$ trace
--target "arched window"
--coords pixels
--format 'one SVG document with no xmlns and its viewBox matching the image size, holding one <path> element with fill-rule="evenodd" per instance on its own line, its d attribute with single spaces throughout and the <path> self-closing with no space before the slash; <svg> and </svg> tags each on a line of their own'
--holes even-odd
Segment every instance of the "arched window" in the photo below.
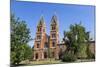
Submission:
<svg viewBox="0 0 100 67">
<path fill-rule="evenodd" d="M 41 31 L 41 27 L 39 27 L 38 30 L 39 33 Z"/>
<path fill-rule="evenodd" d="M 52 26 L 52 30 L 55 30 L 55 26 Z"/>
<path fill-rule="evenodd" d="M 38 34 L 37 39 L 41 39 L 41 36 L 39 35 Z"/>
<path fill-rule="evenodd" d="M 49 43 L 45 42 L 44 48 L 48 48 L 48 44 Z"/>
<path fill-rule="evenodd" d="M 38 31 L 39 33 L 39 29 L 38 27 Z"/>
<path fill-rule="evenodd" d="M 53 27 L 52 25 L 52 29 L 53 31 Z"/>
<path fill-rule="evenodd" d="M 52 46 L 55 47 L 55 42 L 52 42 Z"/>
<path fill-rule="evenodd" d="M 53 28 L 55 31 L 55 26 Z"/>
<path fill-rule="evenodd" d="M 41 32 L 41 27 L 40 30 Z"/>
<path fill-rule="evenodd" d="M 52 34 L 52 38 L 55 38 L 56 36 L 56 34 Z"/>
<path fill-rule="evenodd" d="M 41 47 L 39 46 L 41 45 L 37 44 L 37 48 Z"/>
</svg>

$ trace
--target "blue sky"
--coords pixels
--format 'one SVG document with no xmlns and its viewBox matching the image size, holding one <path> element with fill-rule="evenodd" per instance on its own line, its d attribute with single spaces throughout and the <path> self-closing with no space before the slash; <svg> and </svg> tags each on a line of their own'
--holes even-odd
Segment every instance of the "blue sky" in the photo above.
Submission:
<svg viewBox="0 0 100 67">
<path fill-rule="evenodd" d="M 30 34 L 32 38 L 35 38 L 36 32 L 36 27 L 40 19 L 41 15 L 45 16 L 44 17 L 44 18 L 46 25 L 46 31 L 49 36 L 50 32 L 50 27 L 51 19 L 55 12 L 56 12 L 57 18 L 58 18 L 59 30 L 59 35 L 61 40 L 63 36 L 63 32 L 64 30 L 68 31 L 70 26 L 70 24 L 80 23 L 81 20 L 82 24 L 86 29 L 86 31 L 90 31 L 90 34 L 93 39 L 94 39 L 95 35 L 95 7 L 93 6 L 80 5 L 64 4 L 55 4 L 47 3 L 31 2 L 23 2 L 11 0 L 11 12 L 13 13 L 22 20 L 25 20 L 28 26 L 29 29 L 30 27 L 31 34 Z M 34 41 L 30 41 L 32 42 L 29 42 L 29 45 L 32 47 L 34 45 Z"/>
</svg>

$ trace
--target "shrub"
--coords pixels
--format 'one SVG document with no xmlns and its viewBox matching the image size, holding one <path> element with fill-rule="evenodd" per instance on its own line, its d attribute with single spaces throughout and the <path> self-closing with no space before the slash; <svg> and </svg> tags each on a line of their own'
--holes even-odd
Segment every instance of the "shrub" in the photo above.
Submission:
<svg viewBox="0 0 100 67">
<path fill-rule="evenodd" d="M 87 59 L 95 59 L 95 54 L 91 53 L 93 52 L 88 52 L 88 56 Z"/>
<path fill-rule="evenodd" d="M 89 48 L 89 44 L 87 47 L 87 59 L 95 59 L 95 54 L 94 52 L 93 54 Z"/>
<path fill-rule="evenodd" d="M 64 62 L 72 62 L 76 61 L 76 55 L 75 57 L 74 53 L 70 52 L 66 52 L 63 57 L 62 60 Z"/>
</svg>

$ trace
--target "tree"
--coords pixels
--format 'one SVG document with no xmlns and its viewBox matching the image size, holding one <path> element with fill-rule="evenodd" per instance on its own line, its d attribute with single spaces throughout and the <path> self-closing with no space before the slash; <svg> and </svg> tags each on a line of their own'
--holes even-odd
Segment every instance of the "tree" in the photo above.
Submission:
<svg viewBox="0 0 100 67">
<path fill-rule="evenodd" d="M 67 51 L 64 55 L 62 59 L 63 62 L 72 62 L 76 61 L 76 57 L 72 51 Z"/>
<path fill-rule="evenodd" d="M 74 53 L 78 58 L 78 55 L 82 56 L 82 54 L 86 54 L 86 47 L 87 46 L 83 45 L 86 41 L 87 42 L 88 37 L 87 36 L 87 30 L 86 32 L 85 27 L 82 26 L 81 23 L 79 24 L 70 25 L 70 30 L 68 32 L 64 31 L 64 40 L 67 47 L 70 48 L 71 51 L 74 51 Z M 67 36 L 68 40 L 65 39 Z M 67 45 L 67 43 L 68 43 L 68 44 Z M 70 46 L 69 47 L 69 45 L 70 45 Z M 83 47 L 82 48 L 82 46 L 83 46 Z"/>
<path fill-rule="evenodd" d="M 50 60 L 51 62 L 52 55 L 51 54 L 51 50 L 49 46 L 48 48 L 48 57 Z"/>
<path fill-rule="evenodd" d="M 25 52 L 24 55 L 24 60 L 30 59 L 28 60 L 32 59 L 32 50 L 30 46 L 26 44 L 25 46 L 24 44 L 24 49 L 25 47 L 24 52 Z"/>
<path fill-rule="evenodd" d="M 89 45 L 90 45 L 89 41 L 91 40 L 89 36 L 89 32 L 86 33 L 87 45 L 87 58 L 90 59 L 95 59 L 95 54 L 93 54 L 90 50 Z"/>
<path fill-rule="evenodd" d="M 11 24 L 11 29 L 10 27 L 11 37 L 11 64 L 19 64 L 22 60 L 26 59 L 26 55 L 24 58 L 25 53 L 29 53 L 26 51 L 31 51 L 31 49 L 27 44 L 31 39 L 30 35 L 30 31 L 28 27 L 27 29 L 27 25 L 25 21 L 18 20 L 20 19 L 18 18 L 16 19 L 14 15 L 11 15 L 11 20 L 10 18 Z"/>
</svg>

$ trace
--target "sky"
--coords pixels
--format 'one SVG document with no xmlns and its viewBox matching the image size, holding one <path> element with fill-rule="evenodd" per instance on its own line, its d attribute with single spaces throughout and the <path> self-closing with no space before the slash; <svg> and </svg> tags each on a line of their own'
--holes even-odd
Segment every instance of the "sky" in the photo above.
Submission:
<svg viewBox="0 0 100 67">
<path fill-rule="evenodd" d="M 81 21 L 82 25 L 87 29 L 85 30 L 90 32 L 90 36 L 94 39 L 95 39 L 95 6 L 86 5 L 82 5 L 68 4 L 63 4 L 51 3 L 47 3 L 33 2 L 29 2 L 19 1 L 11 0 L 11 13 L 14 13 L 16 17 L 18 17 L 22 20 L 26 21 L 26 23 L 31 32 L 30 34 L 33 39 L 35 38 L 36 32 L 36 27 L 39 21 L 41 16 L 45 17 L 44 18 L 44 19 L 46 26 L 46 32 L 49 36 L 50 32 L 50 25 L 52 16 L 56 13 L 57 19 L 58 19 L 59 29 L 59 33 L 60 41 L 63 37 L 63 31 L 66 30 L 64 31 L 69 31 L 69 28 L 71 24 L 75 24 L 75 23 L 79 24 Z M 30 41 L 28 44 L 32 47 L 34 45 L 34 41 Z"/>
</svg>

